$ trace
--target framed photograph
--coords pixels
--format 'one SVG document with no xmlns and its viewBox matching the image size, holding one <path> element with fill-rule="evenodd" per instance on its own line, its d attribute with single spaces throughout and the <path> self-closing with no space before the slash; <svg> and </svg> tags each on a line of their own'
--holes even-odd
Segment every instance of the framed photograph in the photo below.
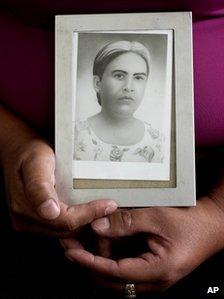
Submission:
<svg viewBox="0 0 224 299">
<path fill-rule="evenodd" d="M 195 206 L 195 165 L 193 96 L 192 37 L 192 21 L 190 12 L 170 13 L 101 14 L 97 15 L 68 15 L 56 16 L 56 103 L 55 116 L 56 188 L 60 198 L 70 204 L 80 203 L 102 198 L 115 199 L 121 207 L 166 206 Z"/>
</svg>

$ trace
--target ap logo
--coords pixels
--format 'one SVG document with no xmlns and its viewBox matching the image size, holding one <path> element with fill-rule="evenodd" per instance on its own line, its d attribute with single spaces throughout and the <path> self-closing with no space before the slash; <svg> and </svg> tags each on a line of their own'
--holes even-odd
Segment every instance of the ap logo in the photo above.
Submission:
<svg viewBox="0 0 224 299">
<path fill-rule="evenodd" d="M 219 287 L 215 286 L 217 287 L 208 287 L 207 292 L 207 294 L 212 293 L 210 294 L 215 294 L 219 291 Z"/>
</svg>

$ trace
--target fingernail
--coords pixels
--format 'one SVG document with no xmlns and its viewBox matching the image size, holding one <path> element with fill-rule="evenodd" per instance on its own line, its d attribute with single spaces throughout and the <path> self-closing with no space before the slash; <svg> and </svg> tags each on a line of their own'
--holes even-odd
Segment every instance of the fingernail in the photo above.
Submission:
<svg viewBox="0 0 224 299">
<path fill-rule="evenodd" d="M 56 202 L 52 199 L 49 199 L 42 203 L 38 208 L 38 212 L 42 218 L 49 219 L 49 220 L 54 219 L 58 217 L 60 213 L 60 209 Z"/>
<path fill-rule="evenodd" d="M 118 207 L 118 205 L 114 202 L 110 203 L 109 205 L 105 210 L 105 216 L 114 212 Z"/>
<path fill-rule="evenodd" d="M 103 218 L 95 220 L 93 224 L 92 225 L 93 229 L 97 231 L 103 232 L 109 229 L 110 225 L 109 219 L 106 217 Z"/>
</svg>

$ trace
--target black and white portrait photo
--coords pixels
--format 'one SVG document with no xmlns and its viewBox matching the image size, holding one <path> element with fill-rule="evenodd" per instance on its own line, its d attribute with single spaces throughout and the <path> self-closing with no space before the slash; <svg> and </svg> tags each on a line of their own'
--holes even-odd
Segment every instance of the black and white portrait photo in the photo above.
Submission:
<svg viewBox="0 0 224 299">
<path fill-rule="evenodd" d="M 160 164 L 169 167 L 170 132 L 171 94 L 171 48 L 171 31 L 146 33 L 91 33 L 83 33 L 76 35 L 77 55 L 75 60 L 76 68 L 76 89 L 74 103 L 75 108 L 74 119 L 74 150 L 73 157 L 75 161 L 110 162 L 111 168 L 116 164 L 128 163 L 128 169 L 132 164 L 128 162 L 151 164 L 151 172 L 155 167 L 155 177 L 161 175 L 157 174 Z M 135 166 L 132 171 L 136 171 Z"/>
</svg>

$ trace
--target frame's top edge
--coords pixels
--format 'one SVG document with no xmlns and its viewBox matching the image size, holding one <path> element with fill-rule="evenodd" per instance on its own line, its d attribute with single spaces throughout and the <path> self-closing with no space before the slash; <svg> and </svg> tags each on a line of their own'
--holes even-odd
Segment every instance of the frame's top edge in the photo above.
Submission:
<svg viewBox="0 0 224 299">
<path fill-rule="evenodd" d="M 190 15 L 191 18 L 192 16 L 192 11 L 166 11 L 160 12 L 156 11 L 158 12 L 141 12 L 119 13 L 108 13 L 86 14 L 65 14 L 55 15 L 55 18 L 59 18 L 76 17 L 83 17 L 87 16 L 90 17 L 110 16 L 127 16 L 131 15 L 134 16 L 138 16 L 160 15 L 171 15 L 169 14 L 176 15 Z"/>
</svg>

